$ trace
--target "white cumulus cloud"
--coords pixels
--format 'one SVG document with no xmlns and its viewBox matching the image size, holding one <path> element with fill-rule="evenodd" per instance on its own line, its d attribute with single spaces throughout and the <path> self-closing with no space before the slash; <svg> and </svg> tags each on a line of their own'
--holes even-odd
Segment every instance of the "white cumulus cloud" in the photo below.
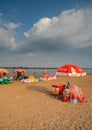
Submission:
<svg viewBox="0 0 92 130">
<path fill-rule="evenodd" d="M 79 10 L 73 9 L 65 11 L 64 11 L 57 17 L 48 18 L 44 18 L 40 19 L 37 23 L 34 24 L 33 28 L 29 29 L 28 31 L 24 33 L 26 37 L 30 39 L 30 44 L 34 39 L 34 42 L 40 39 L 42 41 L 44 41 L 43 44 L 47 44 L 46 43 L 45 39 L 46 40 L 49 42 L 49 46 L 51 43 L 52 47 L 53 45 L 61 47 L 69 45 L 75 48 L 82 48 L 87 47 L 91 45 L 92 45 L 92 38 L 91 40 L 92 34 L 92 17 L 91 12 L 92 14 L 92 10 L 91 8 L 87 9 L 77 9 Z M 53 41 L 53 44 L 52 43 Z"/>
<path fill-rule="evenodd" d="M 30 57 L 30 62 L 34 62 L 33 64 L 38 63 L 38 67 L 43 62 L 44 66 L 49 64 L 51 65 L 55 63 L 56 65 L 61 63 L 61 61 L 64 62 L 75 61 L 76 65 L 77 63 L 84 64 L 89 64 L 87 59 L 89 59 L 90 64 L 91 64 L 91 60 L 92 51 L 91 53 L 92 43 L 92 8 L 88 8 L 82 9 L 84 8 L 80 9 L 73 9 L 62 11 L 60 15 L 59 16 L 55 16 L 51 18 L 46 17 L 39 19 L 39 21 L 33 25 L 33 27 L 28 29 L 24 34 L 25 39 L 24 39 L 19 43 L 21 44 L 16 43 L 16 38 L 17 30 L 21 24 L 16 24 L 12 22 L 8 23 L 4 23 L 0 22 L 0 49 L 5 48 L 13 51 L 15 50 L 14 54 L 15 53 L 21 56 L 22 53 L 23 59 L 27 59 L 25 60 L 26 64 L 28 60 L 29 63 L 29 59 Z"/>
<path fill-rule="evenodd" d="M 7 27 L 7 29 L 12 30 L 16 29 L 17 27 L 18 29 L 21 24 L 20 23 L 16 24 L 12 22 L 10 23 L 5 24 L 5 27 Z"/>
<path fill-rule="evenodd" d="M 15 50 L 17 46 L 16 45 L 16 34 L 17 34 L 15 30 L 15 29 L 19 27 L 20 26 L 19 22 L 18 24 L 12 23 L 14 22 L 6 23 L 2 20 L 0 22 L 0 50 L 3 50 L 1 49 L 6 50 L 11 50 L 9 51 L 14 50 Z"/>
</svg>

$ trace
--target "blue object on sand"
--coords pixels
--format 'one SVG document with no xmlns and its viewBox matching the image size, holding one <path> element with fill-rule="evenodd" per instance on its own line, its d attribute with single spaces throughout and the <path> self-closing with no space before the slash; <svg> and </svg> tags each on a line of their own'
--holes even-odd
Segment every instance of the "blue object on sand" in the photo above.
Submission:
<svg viewBox="0 0 92 130">
<path fill-rule="evenodd" d="M 78 100 L 76 99 L 71 99 L 70 102 L 74 104 L 78 103 Z"/>
</svg>

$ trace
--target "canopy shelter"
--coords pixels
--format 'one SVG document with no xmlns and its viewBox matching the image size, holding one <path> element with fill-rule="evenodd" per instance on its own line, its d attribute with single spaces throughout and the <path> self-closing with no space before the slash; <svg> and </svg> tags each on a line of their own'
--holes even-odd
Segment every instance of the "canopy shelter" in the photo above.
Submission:
<svg viewBox="0 0 92 130">
<path fill-rule="evenodd" d="M 56 72 L 56 76 L 85 76 L 86 74 L 85 70 L 81 68 L 78 66 L 71 64 L 68 64 L 64 65 L 59 68 L 58 69 Z"/>
<path fill-rule="evenodd" d="M 3 68 L 0 68 L 0 77 L 4 76 L 8 76 L 9 75 L 9 71 Z"/>
<path fill-rule="evenodd" d="M 15 73 L 24 73 L 25 76 L 26 74 L 26 70 L 24 69 L 16 69 L 12 71 Z"/>
</svg>

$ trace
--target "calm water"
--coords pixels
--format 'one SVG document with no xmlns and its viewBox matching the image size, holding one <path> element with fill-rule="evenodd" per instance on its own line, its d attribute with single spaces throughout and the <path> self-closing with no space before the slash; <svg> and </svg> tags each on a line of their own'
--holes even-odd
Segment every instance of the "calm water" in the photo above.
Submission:
<svg viewBox="0 0 92 130">
<path fill-rule="evenodd" d="M 42 76 L 44 70 L 45 71 L 48 73 L 46 74 L 55 73 L 57 69 L 26 69 L 28 77 L 30 75 L 39 76 L 37 75 Z M 10 73 L 11 77 L 12 76 L 14 75 L 13 70 L 14 69 L 8 69 Z"/>
<path fill-rule="evenodd" d="M 39 76 L 37 75 L 42 76 L 44 70 L 45 71 L 46 71 L 49 76 L 50 73 L 54 73 L 55 74 L 57 70 L 58 69 L 26 69 L 28 77 L 30 75 Z M 84 69 L 87 73 L 88 74 L 92 74 L 92 68 L 86 68 Z M 11 77 L 12 76 L 14 75 L 13 70 L 14 69 L 8 69 L 10 73 Z"/>
</svg>

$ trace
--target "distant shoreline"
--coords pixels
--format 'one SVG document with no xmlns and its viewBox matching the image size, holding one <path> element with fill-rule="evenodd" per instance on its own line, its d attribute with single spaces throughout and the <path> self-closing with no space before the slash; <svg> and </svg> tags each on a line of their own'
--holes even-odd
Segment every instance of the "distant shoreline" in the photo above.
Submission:
<svg viewBox="0 0 92 130">
<path fill-rule="evenodd" d="M 11 69 L 15 69 L 19 68 L 26 69 L 58 69 L 58 67 L 0 67 L 0 68 Z"/>
<path fill-rule="evenodd" d="M 14 67 L 6 67 L 0 66 L 0 68 L 11 69 L 15 69 L 19 68 L 26 69 L 58 69 L 60 67 L 24 67 L 20 66 Z M 92 68 L 89 68 L 85 67 L 81 69 L 88 69 L 92 70 Z"/>
</svg>

